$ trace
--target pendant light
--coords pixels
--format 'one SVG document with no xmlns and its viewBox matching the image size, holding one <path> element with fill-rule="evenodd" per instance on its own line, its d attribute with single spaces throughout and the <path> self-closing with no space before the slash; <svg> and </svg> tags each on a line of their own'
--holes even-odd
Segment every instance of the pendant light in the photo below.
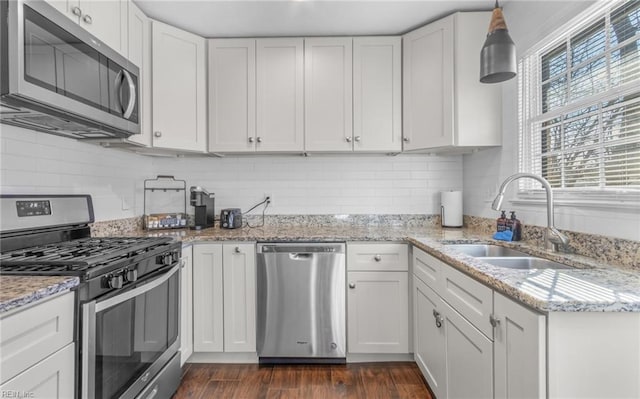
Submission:
<svg viewBox="0 0 640 399">
<path fill-rule="evenodd" d="M 502 11 L 496 0 L 495 7 L 493 11 L 488 33 L 484 44 L 481 51 L 480 83 L 496 83 L 506 81 L 516 76 L 516 51 L 514 42 L 509 35 L 505 20 Z"/>
</svg>

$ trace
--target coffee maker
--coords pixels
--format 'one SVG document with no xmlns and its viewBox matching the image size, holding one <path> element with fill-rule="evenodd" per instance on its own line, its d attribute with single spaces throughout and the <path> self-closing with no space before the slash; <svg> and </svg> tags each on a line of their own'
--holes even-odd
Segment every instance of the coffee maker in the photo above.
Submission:
<svg viewBox="0 0 640 399">
<path fill-rule="evenodd" d="M 199 230 L 204 228 L 213 227 L 214 223 L 215 213 L 214 207 L 215 199 L 214 194 L 208 192 L 204 189 L 198 186 L 192 186 L 190 189 L 190 204 L 195 207 L 194 224 L 191 229 Z"/>
</svg>

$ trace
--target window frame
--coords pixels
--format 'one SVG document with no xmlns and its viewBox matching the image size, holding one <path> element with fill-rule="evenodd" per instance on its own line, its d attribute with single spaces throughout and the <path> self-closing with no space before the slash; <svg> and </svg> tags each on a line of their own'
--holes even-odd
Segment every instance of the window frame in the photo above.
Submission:
<svg viewBox="0 0 640 399">
<path fill-rule="evenodd" d="M 632 81 L 574 101 L 570 101 L 571 85 L 567 82 L 567 98 L 564 105 L 543 113 L 543 84 L 563 76 L 570 76 L 572 71 L 595 58 L 589 58 L 574 66 L 567 61 L 566 70 L 559 74 L 549 77 L 546 81 L 542 82 L 542 57 L 547 54 L 564 45 L 566 52 L 570 52 L 569 40 L 579 35 L 609 15 L 627 1 L 621 0 L 610 2 L 598 2 L 548 35 L 526 52 L 518 61 L 518 140 L 517 163 L 519 171 L 533 173 L 536 169 L 533 164 L 542 160 L 533 158 L 538 155 L 533 145 L 543 139 L 534 135 L 542 133 L 540 129 L 535 129 L 534 125 L 584 108 L 590 105 L 599 104 L 615 96 L 623 96 L 631 93 L 640 94 L 640 82 Z M 594 187 L 566 188 L 554 188 L 554 194 L 559 205 L 582 205 L 591 207 L 640 208 L 640 188 L 610 187 Z M 538 183 L 530 179 L 519 179 L 517 198 L 513 203 L 532 204 L 544 202 L 544 191 Z M 625 41 L 612 48 L 618 49 L 624 47 Z M 608 48 L 605 53 L 608 58 L 612 50 Z M 608 16 L 605 29 L 610 28 Z M 610 40 L 608 32 L 604 41 Z M 606 62 L 607 70 L 611 62 Z M 598 113 L 602 112 L 602 108 L 598 107 Z"/>
</svg>

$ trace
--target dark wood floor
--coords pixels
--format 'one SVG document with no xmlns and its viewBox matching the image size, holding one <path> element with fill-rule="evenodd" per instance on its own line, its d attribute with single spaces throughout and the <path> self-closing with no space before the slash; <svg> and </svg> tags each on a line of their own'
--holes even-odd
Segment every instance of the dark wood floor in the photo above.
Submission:
<svg viewBox="0 0 640 399">
<path fill-rule="evenodd" d="M 195 398 L 199 399 L 222 398 L 255 399 L 253 398 L 276 399 L 302 398 L 307 399 L 356 398 L 371 399 L 410 398 L 433 399 L 416 365 L 409 362 L 395 362 L 393 363 L 361 363 L 342 365 L 296 365 L 262 366 L 254 364 L 185 364 L 182 382 L 173 399 Z"/>
</svg>

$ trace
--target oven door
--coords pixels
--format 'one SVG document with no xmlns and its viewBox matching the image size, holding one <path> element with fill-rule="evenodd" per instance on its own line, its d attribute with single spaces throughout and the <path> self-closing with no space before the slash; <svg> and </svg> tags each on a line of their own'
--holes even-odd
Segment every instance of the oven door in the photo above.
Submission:
<svg viewBox="0 0 640 399">
<path fill-rule="evenodd" d="M 179 266 L 173 266 L 166 272 L 138 282 L 133 286 L 109 298 L 90 302 L 82 306 L 82 398 L 102 399 L 113 398 L 135 398 L 163 367 L 177 352 L 179 345 Z"/>
</svg>

